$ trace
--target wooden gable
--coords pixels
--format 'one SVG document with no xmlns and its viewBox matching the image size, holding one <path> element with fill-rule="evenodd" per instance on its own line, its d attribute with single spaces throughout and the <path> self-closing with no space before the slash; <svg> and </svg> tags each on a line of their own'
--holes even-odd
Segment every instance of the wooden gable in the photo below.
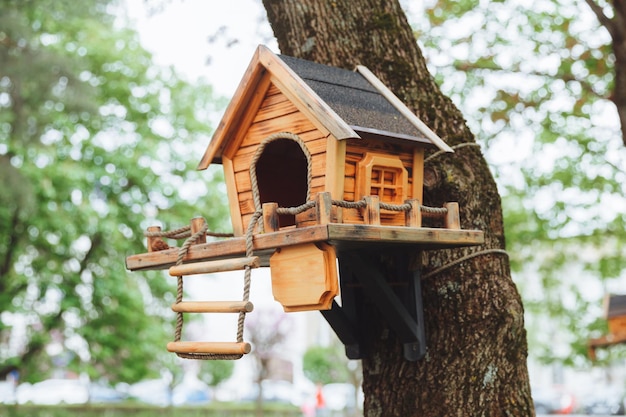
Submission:
<svg viewBox="0 0 626 417">
<path fill-rule="evenodd" d="M 277 132 L 288 132 L 299 136 L 304 143 L 311 157 L 311 169 L 312 173 L 310 191 L 312 195 L 319 192 L 328 191 L 339 199 L 343 191 L 342 186 L 343 172 L 343 146 L 329 133 L 317 127 L 275 84 L 271 83 L 255 115 L 246 131 L 242 133 L 240 142 L 225 147 L 222 157 L 231 206 L 231 216 L 237 236 L 242 234 L 250 218 L 256 210 L 254 206 L 250 173 L 250 168 L 258 148 L 263 140 Z M 265 182 L 269 181 L 274 183 L 266 184 L 260 180 L 258 185 L 261 192 L 270 193 L 260 197 L 264 201 L 278 202 L 283 207 L 297 206 L 306 202 L 304 195 L 306 188 L 304 182 L 300 188 L 294 176 L 306 173 L 306 166 L 298 156 L 299 152 L 297 145 L 286 141 L 283 145 L 276 147 L 274 152 L 287 152 L 290 158 L 268 155 L 269 160 L 262 169 L 267 173 Z M 282 224 L 288 224 L 293 222 L 283 220 Z"/>
<path fill-rule="evenodd" d="M 360 136 L 345 122 L 305 83 L 277 56 L 264 46 L 259 46 L 252 60 L 247 69 L 241 82 L 223 116 L 204 155 L 199 164 L 198 169 L 205 169 L 213 162 L 220 162 L 226 147 L 237 147 L 241 142 L 246 131 L 249 127 L 267 94 L 270 85 L 276 86 L 320 131 L 327 135 L 331 135 L 339 140 L 350 138 L 359 138 Z"/>
</svg>

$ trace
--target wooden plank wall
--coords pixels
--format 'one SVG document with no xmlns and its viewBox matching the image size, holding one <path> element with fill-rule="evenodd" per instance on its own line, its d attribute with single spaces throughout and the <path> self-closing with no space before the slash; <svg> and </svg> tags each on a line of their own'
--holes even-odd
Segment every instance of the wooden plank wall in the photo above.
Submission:
<svg viewBox="0 0 626 417">
<path fill-rule="evenodd" d="M 313 125 L 295 106 L 292 102 L 273 85 L 271 85 L 240 147 L 233 158 L 233 166 L 235 181 L 244 231 L 254 211 L 254 205 L 250 181 L 249 169 L 253 157 L 260 143 L 271 134 L 283 131 L 299 135 L 306 144 L 312 156 L 312 164 L 313 174 L 311 195 L 324 191 L 326 151 L 326 136 Z"/>
</svg>

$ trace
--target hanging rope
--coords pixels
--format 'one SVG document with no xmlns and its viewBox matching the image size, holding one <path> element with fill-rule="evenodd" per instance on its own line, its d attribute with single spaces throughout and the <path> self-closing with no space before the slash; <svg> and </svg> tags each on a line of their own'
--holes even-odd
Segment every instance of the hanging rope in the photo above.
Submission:
<svg viewBox="0 0 626 417">
<path fill-rule="evenodd" d="M 147 231 L 143 233 L 147 237 L 157 237 L 175 239 L 180 239 L 187 238 L 179 249 L 175 265 L 181 265 L 191 246 L 201 237 L 205 235 L 216 237 L 233 237 L 233 233 L 210 232 L 206 223 L 202 227 L 202 228 L 193 234 L 191 232 L 191 226 L 186 226 L 168 231 Z M 176 353 L 180 358 L 203 360 L 231 360 L 240 358 L 244 355 L 239 354 L 235 355 L 225 354 L 195 353 L 182 353 L 178 352 Z M 246 256 L 252 256 L 252 232 L 255 224 L 261 216 L 255 212 L 246 236 Z M 174 341 L 179 342 L 182 336 L 184 321 L 183 312 L 177 312 Z M 243 301 L 249 301 L 251 274 L 251 268 L 246 265 L 244 280 Z M 243 334 L 245 322 L 245 312 L 240 312 L 238 317 L 237 336 L 237 342 L 243 342 Z M 177 276 L 177 282 L 176 303 L 183 302 L 184 288 L 183 276 Z"/>
<path fill-rule="evenodd" d="M 507 251 L 502 249 L 486 249 L 469 254 L 453 261 L 425 274 L 422 275 L 422 279 L 426 279 L 436 275 L 465 261 L 479 256 L 490 254 L 503 254 L 509 256 Z"/>
<path fill-rule="evenodd" d="M 462 143 L 451 147 L 451 149 L 456 150 L 464 147 L 473 146 L 481 148 L 479 144 L 474 142 L 465 142 L 467 143 Z M 424 164 L 437 157 L 443 154 L 447 154 L 450 153 L 445 151 L 441 150 L 436 152 L 424 159 Z"/>
<path fill-rule="evenodd" d="M 479 256 L 491 254 L 501 254 L 509 256 L 507 251 L 503 249 L 499 249 L 489 249 L 478 251 L 462 257 L 432 271 L 426 274 L 422 275 L 422 279 L 426 279 L 436 275 L 465 261 Z M 471 142 L 467 142 L 450 147 L 454 150 L 466 147 L 480 147 L 479 143 Z M 447 153 L 443 151 L 438 151 L 424 159 L 424 164 L 441 155 Z"/>
<path fill-rule="evenodd" d="M 256 224 L 262 216 L 262 211 L 256 211 L 253 215 L 248 225 L 246 232 L 246 257 L 253 257 L 253 235 Z M 251 272 L 252 268 L 248 265 L 246 265 L 244 273 L 244 284 L 242 300 L 247 302 L 249 299 L 251 283 Z M 246 312 L 240 312 L 238 317 L 237 336 L 237 342 L 242 343 L 244 333 Z"/>
</svg>

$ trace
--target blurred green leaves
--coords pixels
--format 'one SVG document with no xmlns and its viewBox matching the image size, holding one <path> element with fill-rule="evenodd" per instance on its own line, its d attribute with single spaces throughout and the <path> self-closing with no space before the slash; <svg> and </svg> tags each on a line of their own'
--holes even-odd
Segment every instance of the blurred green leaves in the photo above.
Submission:
<svg viewBox="0 0 626 417">
<path fill-rule="evenodd" d="M 623 260 L 626 256 L 625 241 L 626 152 L 623 147 L 618 116 L 610 97 L 614 82 L 615 60 L 612 51 L 611 38 L 585 3 L 566 0 L 551 0 L 483 2 L 440 1 L 426 2 L 426 18 L 417 23 L 418 37 L 433 73 L 446 94 L 451 96 L 466 117 L 494 171 L 503 200 L 507 243 L 515 278 L 524 297 L 531 355 L 546 361 L 560 361 L 570 364 L 585 364 L 587 339 L 603 333 L 601 302 L 604 292 L 623 292 L 626 277 Z"/>
<path fill-rule="evenodd" d="M 115 1 L 23 1 L 1 0 L 0 11 L 0 227 L 0 365 L 0 376 L 18 365 L 26 380 L 40 379 L 55 368 L 57 351 L 70 358 L 67 368 L 116 381 L 134 382 L 172 362 L 164 347 L 170 336 L 173 318 L 167 307 L 173 302 L 172 282 L 157 272 L 128 274 L 123 259 L 129 254 L 146 252 L 141 231 L 151 224 L 162 224 L 165 228 L 186 225 L 192 216 L 203 215 L 214 230 L 222 229 L 228 212 L 224 197 L 217 186 L 222 180 L 217 172 L 196 173 L 197 153 L 209 142 L 212 114 L 223 106 L 207 84 L 190 84 L 179 77 L 173 69 L 154 67 L 151 55 L 140 46 L 137 34 L 115 22 Z"/>
<path fill-rule="evenodd" d="M 303 370 L 305 375 L 309 380 L 323 385 L 331 383 L 342 383 L 350 381 L 350 376 L 347 364 L 347 360 L 340 344 L 336 344 L 329 346 L 311 346 L 305 353 L 303 359 Z M 343 363 L 347 366 L 337 366 Z"/>
</svg>

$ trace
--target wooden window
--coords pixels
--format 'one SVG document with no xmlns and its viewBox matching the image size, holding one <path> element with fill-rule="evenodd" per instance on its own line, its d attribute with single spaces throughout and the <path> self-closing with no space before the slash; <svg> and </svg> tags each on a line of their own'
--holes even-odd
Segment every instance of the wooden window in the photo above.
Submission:
<svg viewBox="0 0 626 417">
<path fill-rule="evenodd" d="M 374 153 L 366 153 L 364 158 L 358 164 L 357 177 L 357 192 L 360 198 L 367 195 L 374 195 L 378 196 L 381 202 L 393 204 L 402 204 L 408 197 L 408 176 L 407 171 L 404 167 L 401 160 L 396 156 Z"/>
</svg>

